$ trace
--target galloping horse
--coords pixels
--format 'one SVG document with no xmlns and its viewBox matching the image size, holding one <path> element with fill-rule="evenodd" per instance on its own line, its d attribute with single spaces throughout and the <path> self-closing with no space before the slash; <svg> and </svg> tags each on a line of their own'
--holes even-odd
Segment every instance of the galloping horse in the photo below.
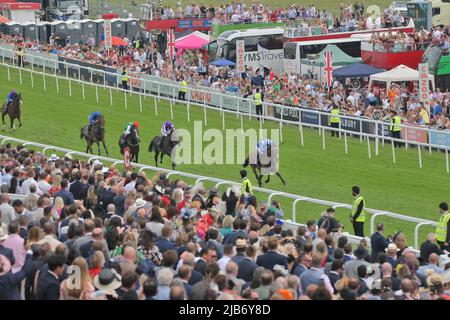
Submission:
<svg viewBox="0 0 450 320">
<path fill-rule="evenodd" d="M 84 137 L 87 143 L 86 153 L 93 153 L 92 147 L 93 143 L 97 143 L 98 149 L 98 154 L 101 155 L 100 142 L 102 142 L 104 148 L 107 156 L 108 152 L 105 142 L 105 130 L 104 125 L 105 123 L 103 115 L 96 122 L 89 127 L 89 125 L 84 126 L 81 130 L 80 135 L 80 140 Z"/>
<path fill-rule="evenodd" d="M 124 152 L 122 148 L 129 147 L 130 151 L 131 158 L 130 161 L 138 163 L 139 146 L 140 140 L 138 137 L 138 133 L 136 129 L 132 127 L 130 134 L 129 133 L 125 140 L 123 138 L 123 133 L 121 136 L 119 140 L 119 145 L 121 154 L 125 153 Z"/>
<path fill-rule="evenodd" d="M 21 93 L 17 93 L 14 98 L 12 102 L 7 111 L 5 111 L 6 107 L 6 102 L 3 106 L 2 110 L 2 114 L 3 132 L 5 129 L 5 115 L 8 114 L 10 119 L 11 127 L 11 128 L 14 132 L 15 129 L 14 120 L 18 118 L 20 128 L 22 126 L 21 119 L 21 112 L 22 100 Z"/>
<path fill-rule="evenodd" d="M 278 176 L 284 185 L 286 185 L 285 181 L 282 177 L 278 170 L 274 170 L 275 166 L 276 167 L 272 161 L 276 161 L 278 164 L 278 148 L 275 146 L 269 146 L 267 149 L 267 154 L 261 160 L 258 151 L 254 151 L 245 161 L 243 165 L 246 168 L 249 164 L 257 179 L 259 187 L 262 187 L 262 176 L 267 175 L 266 183 L 270 182 L 270 175 L 274 174 Z M 261 169 L 266 169 L 267 173 L 261 175 Z M 274 158 L 272 158 L 272 148 L 274 151 Z"/>
<path fill-rule="evenodd" d="M 176 138 L 176 130 L 171 130 L 169 134 L 165 138 L 161 146 L 160 142 L 162 138 L 161 136 L 155 136 L 151 141 L 148 148 L 149 152 L 156 152 L 154 157 L 156 166 L 158 166 L 158 160 L 159 154 L 161 154 L 160 163 L 162 163 L 162 159 L 165 154 L 171 157 L 173 149 L 181 142 L 181 137 Z M 176 165 L 172 159 L 172 167 L 174 170 Z M 174 138 L 171 137 L 174 136 Z"/>
</svg>

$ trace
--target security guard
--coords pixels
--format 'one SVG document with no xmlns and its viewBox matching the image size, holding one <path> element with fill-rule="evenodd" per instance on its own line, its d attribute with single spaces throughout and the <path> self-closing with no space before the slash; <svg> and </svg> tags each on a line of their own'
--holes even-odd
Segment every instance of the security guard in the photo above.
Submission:
<svg viewBox="0 0 450 320">
<path fill-rule="evenodd" d="M 126 90 L 128 90 L 128 83 L 129 79 L 128 74 L 128 69 L 127 71 L 126 67 L 123 67 L 121 75 L 122 84 L 122 88 Z"/>
<path fill-rule="evenodd" d="M 353 224 L 354 232 L 356 236 L 364 237 L 364 225 L 366 213 L 365 212 L 365 202 L 364 198 L 360 195 L 360 188 L 357 186 L 352 186 L 352 194 L 354 198 L 351 212 L 350 217 L 351 223 Z"/>
<path fill-rule="evenodd" d="M 338 116 L 340 112 L 339 106 L 337 104 L 333 104 L 333 108 L 331 111 L 330 122 L 330 126 L 333 128 L 339 129 L 340 117 Z M 336 131 L 332 130 L 331 132 L 331 136 L 333 137 L 336 135 L 339 139 L 339 131 Z"/>
<path fill-rule="evenodd" d="M 182 100 L 185 101 L 186 99 L 187 85 L 187 81 L 186 83 L 185 79 L 182 79 L 181 83 L 181 87 L 178 94 L 178 100 Z"/>
<path fill-rule="evenodd" d="M 253 191 L 251 183 L 248 177 L 247 176 L 247 171 L 245 170 L 241 170 L 240 173 L 242 180 L 241 190 L 241 194 L 245 197 L 247 197 L 251 195 L 253 195 Z"/>
<path fill-rule="evenodd" d="M 448 211 L 448 205 L 446 202 L 442 202 L 439 206 L 441 216 L 438 222 L 438 226 L 436 228 L 436 238 L 437 242 L 443 251 L 444 250 L 449 250 L 450 234 L 450 214 Z"/>
<path fill-rule="evenodd" d="M 397 111 L 393 110 L 391 112 L 392 116 L 391 117 L 391 121 L 393 125 L 390 128 L 391 134 L 393 138 L 397 139 L 401 139 L 401 127 L 399 126 L 401 123 L 401 117 L 402 116 L 398 115 Z M 398 141 L 394 141 L 394 146 L 400 148 L 401 146 L 401 142 Z"/>
<path fill-rule="evenodd" d="M 260 93 L 260 88 L 257 88 L 256 91 L 255 95 L 254 93 L 254 98 L 256 110 L 256 114 L 262 116 L 263 106 L 263 95 L 261 91 Z"/>
<path fill-rule="evenodd" d="M 24 51 L 22 47 L 20 46 L 19 45 L 16 51 L 17 58 L 18 62 L 18 66 L 20 67 L 24 67 L 24 60 L 23 62 Z"/>
</svg>

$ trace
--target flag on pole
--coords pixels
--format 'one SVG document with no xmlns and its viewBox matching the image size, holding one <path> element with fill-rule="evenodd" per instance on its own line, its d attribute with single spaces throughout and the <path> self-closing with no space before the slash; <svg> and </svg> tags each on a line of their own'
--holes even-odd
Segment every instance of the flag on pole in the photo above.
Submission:
<svg viewBox="0 0 450 320">
<path fill-rule="evenodd" d="M 328 51 L 324 54 L 325 60 L 325 70 L 324 68 L 325 74 L 325 82 L 328 88 L 331 88 L 333 83 L 333 70 L 332 66 L 333 62 L 333 56 L 331 52 L 329 51 Z"/>
<path fill-rule="evenodd" d="M 174 58 L 175 52 L 175 38 L 174 31 L 173 29 L 169 29 L 168 34 L 168 46 L 169 50 L 170 62 L 172 63 Z"/>
</svg>

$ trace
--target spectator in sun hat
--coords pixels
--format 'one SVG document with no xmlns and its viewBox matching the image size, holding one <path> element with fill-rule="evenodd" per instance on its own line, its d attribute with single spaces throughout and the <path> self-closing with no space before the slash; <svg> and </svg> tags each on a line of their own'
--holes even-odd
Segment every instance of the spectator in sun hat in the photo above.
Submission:
<svg viewBox="0 0 450 320">
<path fill-rule="evenodd" d="M 122 279 L 121 275 L 117 273 L 116 269 L 104 268 L 94 279 L 94 287 L 99 290 L 94 293 L 94 297 L 101 297 L 107 300 L 117 300 L 119 297 L 117 291 L 122 285 Z"/>
<path fill-rule="evenodd" d="M 54 162 L 60 159 L 59 158 L 56 154 L 51 154 L 51 155 L 48 160 L 52 162 Z"/>
<path fill-rule="evenodd" d="M 385 249 L 387 253 L 387 261 L 390 265 L 391 263 L 392 268 L 396 268 L 395 267 L 397 263 L 397 253 L 401 250 L 399 249 L 398 249 L 396 244 L 394 243 L 389 243 L 387 248 Z"/>
<path fill-rule="evenodd" d="M 362 246 L 360 244 L 354 252 L 354 254 L 356 258 L 356 260 L 349 261 L 345 263 L 344 267 L 344 271 L 347 276 L 351 279 L 352 278 L 359 280 L 358 272 L 357 270 L 360 265 L 364 265 L 368 268 L 370 264 L 364 260 L 369 254 L 367 250 Z"/>
</svg>

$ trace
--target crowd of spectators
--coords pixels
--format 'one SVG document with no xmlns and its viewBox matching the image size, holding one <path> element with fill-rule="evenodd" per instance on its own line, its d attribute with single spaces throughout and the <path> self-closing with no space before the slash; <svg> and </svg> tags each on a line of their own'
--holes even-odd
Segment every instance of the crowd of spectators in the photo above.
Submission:
<svg viewBox="0 0 450 320">
<path fill-rule="evenodd" d="M 208 190 L 200 183 L 192 186 L 181 180 L 170 180 L 162 173 L 149 178 L 143 173 L 121 173 L 114 166 L 108 167 L 96 160 L 91 164 L 67 154 L 60 158 L 55 154 L 48 157 L 20 146 L 14 148 L 8 144 L 0 148 L 1 183 L 0 208 L 0 299 L 87 300 L 229 300 L 237 299 L 256 300 L 421 300 L 450 299 L 450 263 L 440 261 L 441 253 L 434 235 L 430 233 L 418 256 L 408 247 L 404 233 L 398 233 L 391 239 L 384 234 L 384 226 L 380 223 L 371 239 L 372 249 L 365 238 L 355 246 L 345 236 L 332 208 L 320 214 L 318 221 L 312 220 L 294 232 L 286 228 L 282 220 L 285 213 L 277 201 L 270 203 L 259 202 L 252 194 L 242 194 L 239 188 L 231 187 L 221 193 L 215 188 Z M 11 201 L 10 193 L 25 197 Z"/>
</svg>

